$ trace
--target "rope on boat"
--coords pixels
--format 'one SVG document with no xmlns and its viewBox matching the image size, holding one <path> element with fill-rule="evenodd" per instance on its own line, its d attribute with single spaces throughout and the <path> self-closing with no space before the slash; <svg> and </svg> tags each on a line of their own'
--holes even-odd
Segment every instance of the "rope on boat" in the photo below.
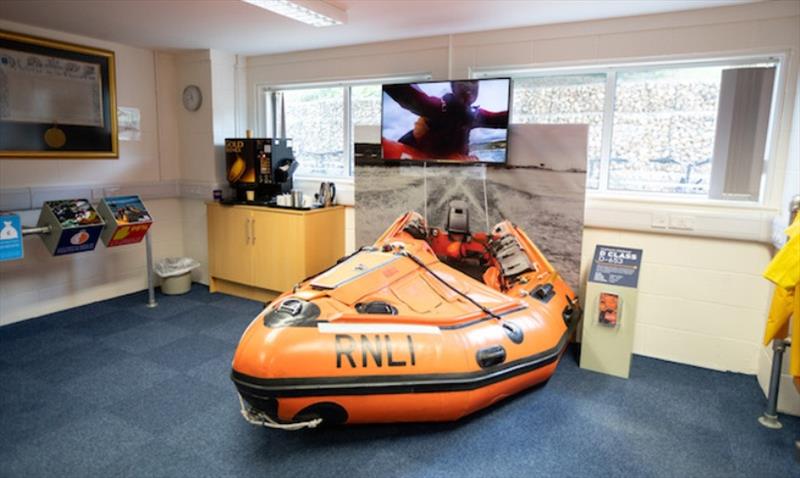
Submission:
<svg viewBox="0 0 800 478">
<path fill-rule="evenodd" d="M 398 251 L 399 254 L 409 258 L 443 284 L 451 290 L 477 307 L 483 312 L 489 316 L 501 322 L 501 317 L 453 286 L 434 272 L 422 261 L 414 255 L 406 250 Z"/>
<path fill-rule="evenodd" d="M 238 395 L 241 408 L 241 414 L 247 422 L 253 425 L 260 426 L 287 431 L 294 431 L 306 428 L 315 428 L 321 424 L 323 420 L 320 418 L 313 419 L 308 421 L 284 424 L 277 422 L 266 414 L 252 410 L 244 401 L 240 395 Z"/>
</svg>

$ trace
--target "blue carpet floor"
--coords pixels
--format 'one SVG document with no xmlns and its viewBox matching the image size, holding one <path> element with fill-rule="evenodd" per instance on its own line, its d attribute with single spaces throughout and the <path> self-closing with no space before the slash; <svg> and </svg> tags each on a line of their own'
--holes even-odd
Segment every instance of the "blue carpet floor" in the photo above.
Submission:
<svg viewBox="0 0 800 478">
<path fill-rule="evenodd" d="M 800 476 L 800 464 L 794 461 L 793 440 L 800 435 L 800 420 L 782 416 L 783 431 L 764 430 L 756 421 L 766 402 L 753 376 L 721 373 L 639 357 L 634 359 L 630 381 L 580 370 L 573 353 L 569 351 L 550 382 L 457 423 L 345 427 L 286 433 L 252 427 L 240 417 L 234 388 L 228 377 L 231 358 L 240 334 L 261 307 L 258 303 L 209 292 L 195 285 L 190 294 L 178 297 L 159 296 L 159 307 L 148 310 L 142 293 L 90 305 L 0 328 L 0 475 L 14 477 L 151 477 L 318 477 L 323 476 L 376 477 L 415 476 L 492 477 L 496 476 L 775 477 Z"/>
</svg>

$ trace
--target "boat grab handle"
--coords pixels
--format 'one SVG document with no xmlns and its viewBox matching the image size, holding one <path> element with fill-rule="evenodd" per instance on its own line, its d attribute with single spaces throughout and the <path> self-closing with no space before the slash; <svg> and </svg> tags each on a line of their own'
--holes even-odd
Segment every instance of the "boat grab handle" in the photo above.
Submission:
<svg viewBox="0 0 800 478">
<path fill-rule="evenodd" d="M 294 431 L 306 428 L 315 428 L 321 424 L 323 420 L 320 418 L 316 418 L 308 421 L 284 424 L 276 422 L 266 414 L 256 412 L 246 405 L 240 394 L 238 396 L 241 408 L 241 413 L 247 422 L 253 425 L 262 426 L 275 429 L 279 429 L 287 431 Z"/>
<path fill-rule="evenodd" d="M 498 345 L 479 350 L 476 354 L 476 360 L 481 368 L 488 368 L 503 363 L 506 358 L 506 352 L 503 346 Z"/>
</svg>

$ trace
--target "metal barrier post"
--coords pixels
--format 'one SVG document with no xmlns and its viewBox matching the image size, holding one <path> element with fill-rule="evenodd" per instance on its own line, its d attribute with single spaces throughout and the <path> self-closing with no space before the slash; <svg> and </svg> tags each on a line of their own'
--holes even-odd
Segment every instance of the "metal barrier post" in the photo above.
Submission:
<svg viewBox="0 0 800 478">
<path fill-rule="evenodd" d="M 149 230 L 145 235 L 147 270 L 148 301 L 147 307 L 153 308 L 158 305 L 155 299 L 154 282 L 154 277 L 151 236 Z"/>
<path fill-rule="evenodd" d="M 773 340 L 773 358 L 769 386 L 767 401 L 767 408 L 763 414 L 758 420 L 763 426 L 773 429 L 779 429 L 783 426 L 778 419 L 777 412 L 777 405 L 783 358 L 786 347 L 790 345 L 787 340 L 779 339 Z"/>
</svg>

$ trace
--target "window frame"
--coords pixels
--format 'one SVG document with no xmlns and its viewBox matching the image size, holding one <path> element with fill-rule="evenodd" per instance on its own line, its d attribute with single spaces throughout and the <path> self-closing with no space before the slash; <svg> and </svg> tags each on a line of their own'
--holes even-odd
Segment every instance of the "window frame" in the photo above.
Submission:
<svg viewBox="0 0 800 478">
<path fill-rule="evenodd" d="M 514 78 L 524 78 L 589 74 L 606 74 L 602 133 L 599 183 L 597 189 L 586 188 L 587 196 L 598 199 L 630 201 L 640 201 L 665 204 L 719 206 L 749 209 L 766 205 L 775 182 L 774 171 L 780 136 L 779 124 L 783 114 L 784 87 L 786 79 L 788 51 L 765 51 L 709 57 L 692 57 L 648 58 L 618 62 L 585 62 L 573 64 L 560 63 L 537 66 L 470 68 L 469 77 L 479 79 L 500 76 L 512 77 L 512 90 Z M 758 200 L 736 200 L 694 196 L 690 194 L 641 191 L 612 190 L 608 188 L 609 165 L 612 145 L 614 109 L 616 94 L 617 77 L 619 73 L 650 71 L 656 69 L 672 69 L 743 65 L 775 62 L 776 72 L 771 99 L 760 191 Z"/>
<path fill-rule="evenodd" d="M 344 121 L 343 136 L 344 154 L 347 159 L 347 176 L 330 176 L 299 174 L 295 174 L 294 179 L 300 181 L 317 181 L 321 179 L 353 183 L 355 174 L 352 111 L 351 88 L 357 86 L 380 85 L 385 84 L 424 81 L 429 81 L 433 78 L 431 73 L 417 73 L 398 76 L 389 76 L 367 77 L 349 80 L 338 80 L 315 82 L 302 82 L 279 84 L 256 84 L 256 132 L 263 137 L 277 137 L 277 110 L 274 93 L 289 90 L 332 88 L 342 88 L 344 105 L 343 109 Z"/>
</svg>

